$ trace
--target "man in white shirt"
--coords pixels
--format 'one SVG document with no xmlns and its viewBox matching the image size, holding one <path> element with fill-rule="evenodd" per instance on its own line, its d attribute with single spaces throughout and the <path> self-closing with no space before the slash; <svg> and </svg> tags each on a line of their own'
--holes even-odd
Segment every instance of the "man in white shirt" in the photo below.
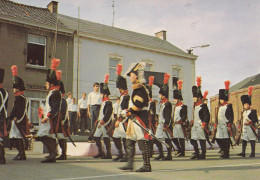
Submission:
<svg viewBox="0 0 260 180">
<path fill-rule="evenodd" d="M 101 98 L 101 94 L 99 92 L 99 83 L 97 82 L 96 81 L 93 85 L 93 87 L 94 91 L 90 92 L 88 96 L 87 102 L 88 106 L 88 114 L 91 119 L 91 128 L 92 130 L 95 122 L 98 118 L 101 105 L 102 101 Z"/>
<path fill-rule="evenodd" d="M 78 131 L 78 125 L 77 127 L 78 117 L 78 107 L 76 103 L 75 103 L 76 101 L 74 97 L 72 100 L 72 103 L 68 105 L 68 117 L 70 124 L 70 128 L 71 134 L 76 135 Z"/>
<path fill-rule="evenodd" d="M 82 93 L 82 97 L 83 98 L 79 99 L 78 103 L 79 111 L 80 122 L 79 123 L 79 127 L 81 131 L 81 134 L 84 133 L 87 127 L 87 104 L 86 93 Z"/>
<path fill-rule="evenodd" d="M 67 94 L 68 98 L 66 99 L 67 103 L 67 105 L 68 105 L 72 104 L 73 96 L 71 92 L 68 92 Z"/>
</svg>

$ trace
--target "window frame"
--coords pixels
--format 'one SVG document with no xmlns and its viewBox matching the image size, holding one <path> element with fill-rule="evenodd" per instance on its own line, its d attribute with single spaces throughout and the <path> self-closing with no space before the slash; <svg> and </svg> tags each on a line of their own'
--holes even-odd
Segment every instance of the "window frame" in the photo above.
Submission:
<svg viewBox="0 0 260 180">
<path fill-rule="evenodd" d="M 31 112 L 32 105 L 31 107 L 32 104 L 32 101 L 38 101 L 39 103 L 39 108 L 41 104 L 46 101 L 46 99 L 40 98 L 33 98 L 27 97 L 28 107 L 27 106 L 28 110 L 27 115 L 29 120 L 36 126 L 39 126 L 40 122 L 40 120 L 37 125 L 34 124 L 31 118 L 32 118 L 31 115 L 32 110 Z"/>
<path fill-rule="evenodd" d="M 154 71 L 154 62 L 148 59 L 143 60 L 141 61 L 145 63 L 146 66 L 147 64 L 150 65 L 151 69 L 149 70 L 150 72 Z M 149 71 L 147 70 L 145 69 L 145 71 Z"/>
<path fill-rule="evenodd" d="M 108 56 L 108 72 L 110 75 L 110 69 L 114 69 L 116 72 L 116 66 L 114 67 L 110 67 L 110 60 L 117 60 L 118 62 L 118 64 L 122 64 L 122 57 L 116 54 L 111 54 L 109 55 Z M 115 79 L 111 79 L 111 74 L 109 80 L 111 82 L 116 82 L 116 79 L 114 80 Z"/>
<path fill-rule="evenodd" d="M 172 65 L 171 70 L 171 81 L 172 85 L 171 83 L 171 89 L 174 90 L 173 84 L 172 81 L 173 76 L 174 78 L 173 74 L 173 70 L 178 70 L 179 72 L 179 74 L 178 79 L 182 79 L 182 67 L 178 65 Z"/>
</svg>

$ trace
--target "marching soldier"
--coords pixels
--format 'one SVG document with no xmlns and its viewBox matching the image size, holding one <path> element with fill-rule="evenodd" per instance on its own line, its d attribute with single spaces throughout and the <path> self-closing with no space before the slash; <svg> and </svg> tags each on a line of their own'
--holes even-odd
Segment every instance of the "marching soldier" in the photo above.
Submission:
<svg viewBox="0 0 260 180">
<path fill-rule="evenodd" d="M 156 104 L 154 100 L 152 98 L 152 88 L 154 80 L 154 76 L 150 76 L 149 78 L 149 82 L 148 86 L 149 94 L 150 97 L 148 109 L 149 115 L 149 128 L 154 135 L 156 132 Z M 153 151 L 154 141 L 152 138 L 149 142 L 150 153 L 150 157 L 154 156 L 153 155 Z"/>
<path fill-rule="evenodd" d="M 111 144 L 110 139 L 107 133 L 107 129 L 111 123 L 112 121 L 112 117 L 113 107 L 112 103 L 109 98 L 110 92 L 108 85 L 109 74 L 106 74 L 105 77 L 104 83 L 100 83 L 100 90 L 102 101 L 102 102 L 99 114 L 97 127 L 94 134 L 94 139 L 98 148 L 98 154 L 93 158 L 97 158 L 101 157 L 103 159 L 110 159 L 112 158 L 111 151 Z M 102 135 L 103 139 L 105 146 L 106 146 L 107 154 L 104 156 L 102 149 L 101 138 Z"/>
<path fill-rule="evenodd" d="M 43 118 L 42 117 L 41 124 L 37 133 L 38 137 L 37 139 L 42 141 L 45 146 L 47 147 L 49 153 L 49 157 L 48 155 L 45 160 L 41 161 L 43 163 L 55 163 L 56 161 L 57 152 L 56 145 L 56 139 L 59 127 L 61 105 L 62 103 L 62 97 L 58 80 L 57 81 L 56 70 L 60 63 L 59 59 L 54 58 L 51 63 L 51 69 L 48 69 L 47 73 L 46 82 L 46 89 L 49 91 L 47 96 L 46 99 Z"/>
<path fill-rule="evenodd" d="M 12 110 L 8 119 L 11 120 L 11 128 L 10 132 L 9 137 L 11 141 L 15 146 L 19 152 L 18 155 L 12 160 L 26 160 L 25 149 L 23 140 L 27 140 L 25 136 L 29 134 L 29 130 L 27 114 L 27 100 L 25 96 L 24 95 L 25 86 L 24 85 L 24 81 L 19 77 L 18 76 L 18 68 L 15 64 L 11 68 L 11 69 L 13 76 L 13 87 L 15 98 L 14 104 Z"/>
<path fill-rule="evenodd" d="M 149 98 L 148 91 L 143 83 L 145 82 L 144 76 L 144 72 L 145 64 L 141 63 L 133 63 L 129 68 L 126 74 L 130 77 L 130 82 L 131 80 L 133 90 L 131 98 L 131 102 L 132 104 L 128 110 L 127 115 L 129 118 L 126 134 L 127 153 L 128 157 L 128 162 L 126 166 L 119 168 L 125 170 L 133 170 L 133 164 L 135 152 L 135 145 L 137 140 L 140 151 L 141 149 L 143 161 L 143 167 L 135 171 L 140 172 L 151 172 L 151 168 L 148 141 L 150 137 L 148 133 L 144 132 L 142 128 L 146 128 L 149 127 L 148 114 L 148 106 Z"/>
<path fill-rule="evenodd" d="M 2 85 L 4 78 L 4 69 L 0 68 L 0 164 L 6 164 L 5 153 L 3 142 L 3 138 L 7 136 L 7 113 L 8 97 L 9 95 L 7 91 L 3 89 L 3 83 Z"/>
<path fill-rule="evenodd" d="M 156 158 L 154 159 L 159 160 L 159 159 L 166 160 L 172 160 L 172 144 L 171 139 L 173 138 L 172 129 L 172 122 L 171 118 L 172 112 L 172 104 L 168 101 L 169 91 L 168 82 L 170 75 L 166 73 L 164 75 L 164 83 L 159 92 L 159 97 L 161 101 L 161 103 L 159 113 L 159 118 L 155 136 L 160 139 L 163 140 L 165 139 L 165 141 L 169 146 L 169 148 L 167 148 L 168 152 L 167 156 L 165 157 L 164 157 L 162 145 L 159 141 L 155 141 L 155 143 L 157 146 L 159 150 L 159 156 Z"/>
<path fill-rule="evenodd" d="M 241 101 L 243 105 L 244 110 L 242 116 L 241 122 L 240 123 L 240 127 L 242 131 L 242 137 L 241 135 L 242 143 L 242 152 L 239 154 L 237 155 L 240 156 L 245 157 L 245 153 L 247 144 L 247 142 L 250 142 L 251 146 L 251 155 L 250 153 L 249 157 L 255 157 L 255 144 L 257 140 L 256 126 L 258 122 L 257 113 L 258 112 L 254 109 L 251 109 L 252 92 L 253 88 L 251 85 L 248 89 L 248 95 L 242 95 L 241 97 Z"/>
<path fill-rule="evenodd" d="M 197 86 L 193 86 L 192 89 L 194 104 L 193 120 L 190 123 L 193 125 L 191 131 L 191 141 L 190 141 L 193 146 L 195 151 L 194 156 L 190 158 L 192 159 L 205 159 L 206 153 L 206 139 L 208 139 L 207 124 L 209 123 L 210 117 L 209 110 L 206 104 L 203 103 L 202 99 L 203 97 L 201 91 L 201 77 L 197 77 Z M 197 140 L 199 140 L 202 152 L 200 156 L 199 152 Z"/>
<path fill-rule="evenodd" d="M 123 65 L 119 64 L 117 66 L 117 76 L 116 87 L 118 88 L 121 95 L 120 98 L 119 107 L 118 107 L 116 120 L 115 127 L 113 135 L 113 138 L 115 145 L 119 152 L 119 156 L 114 159 L 114 161 L 122 160 L 120 161 L 122 162 L 126 162 L 127 160 L 126 141 L 126 131 L 128 119 L 126 116 L 126 110 L 128 109 L 130 97 L 128 93 L 127 84 L 126 77 L 125 79 L 122 75 L 121 77 L 122 67 L 122 66 Z M 124 158 L 123 154 L 121 139 L 123 142 L 123 144 L 125 152 L 125 156 Z"/>
<path fill-rule="evenodd" d="M 173 91 L 173 95 L 175 106 L 174 111 L 174 115 L 173 122 L 174 120 L 173 131 L 173 141 L 176 146 L 177 146 L 178 150 L 178 156 L 185 156 L 185 139 L 184 139 L 186 134 L 185 129 L 185 125 L 187 118 L 187 106 L 183 104 L 182 100 L 183 100 L 181 91 L 182 89 L 182 85 L 183 81 L 181 80 L 180 80 L 176 83 L 178 83 L 178 89 L 177 89 Z"/>
<path fill-rule="evenodd" d="M 67 114 L 67 102 L 65 98 L 65 90 L 63 82 L 61 80 L 61 75 L 63 73 L 59 70 L 56 71 L 57 80 L 59 81 L 60 91 L 62 95 L 62 99 L 60 113 L 59 127 L 57 135 L 58 143 L 62 151 L 62 154 L 55 160 L 66 160 L 67 158 L 67 141 L 65 137 L 68 137 L 69 135 L 69 124 L 68 120 L 66 116 Z"/>
<path fill-rule="evenodd" d="M 220 147 L 220 148 L 223 152 L 221 155 L 222 158 L 229 158 L 230 142 L 230 138 L 232 138 L 230 135 L 232 124 L 233 124 L 234 116 L 232 104 L 230 104 L 228 103 L 229 97 L 229 89 L 230 81 L 225 81 L 225 89 L 220 89 L 219 92 L 219 103 L 220 105 L 217 110 L 217 114 L 214 126 L 216 133 L 216 140 Z"/>
</svg>

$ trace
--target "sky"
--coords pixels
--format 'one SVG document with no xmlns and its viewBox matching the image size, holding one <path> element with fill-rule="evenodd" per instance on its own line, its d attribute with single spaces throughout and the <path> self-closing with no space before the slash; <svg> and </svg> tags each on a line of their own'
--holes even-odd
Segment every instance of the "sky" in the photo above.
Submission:
<svg viewBox="0 0 260 180">
<path fill-rule="evenodd" d="M 202 76 L 202 90 L 209 90 L 209 96 L 217 94 L 219 89 L 224 88 L 224 80 L 230 80 L 232 86 L 246 78 L 254 75 L 260 73 L 260 0 L 160 0 L 115 0 L 115 17 L 114 26 L 120 28 L 153 36 L 157 32 L 163 30 L 167 30 L 167 41 L 185 51 L 191 47 L 209 44 L 209 47 L 201 48 L 194 48 L 193 53 L 198 56 L 196 63 L 196 76 Z M 113 0 L 57 0 L 59 4 L 58 10 L 60 14 L 76 17 L 78 17 L 78 10 L 80 6 L 80 18 L 86 20 L 108 25 L 112 26 L 113 16 Z M 14 0 L 12 1 L 39 7 L 46 7 L 51 0 Z"/>
</svg>

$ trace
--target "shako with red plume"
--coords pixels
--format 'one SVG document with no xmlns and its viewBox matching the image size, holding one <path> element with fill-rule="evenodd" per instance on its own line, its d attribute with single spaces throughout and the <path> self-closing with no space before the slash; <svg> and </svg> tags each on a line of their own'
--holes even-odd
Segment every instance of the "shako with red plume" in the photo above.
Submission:
<svg viewBox="0 0 260 180">
<path fill-rule="evenodd" d="M 109 74 L 105 74 L 104 80 L 104 84 L 103 82 L 101 83 L 100 84 L 100 92 L 101 94 L 105 94 L 109 96 L 110 95 L 110 91 L 108 85 L 109 78 Z"/>
<path fill-rule="evenodd" d="M 183 100 L 182 93 L 182 89 L 183 81 L 181 80 L 179 80 L 177 81 L 178 89 L 175 89 L 173 92 L 173 98 L 179 100 Z"/>
<path fill-rule="evenodd" d="M 252 102 L 252 94 L 253 88 L 254 87 L 250 86 L 248 88 L 248 94 L 247 95 L 243 95 L 241 96 L 241 100 L 242 104 L 248 103 L 250 106 Z"/>
<path fill-rule="evenodd" d="M 203 98 L 201 90 L 201 83 L 202 79 L 201 81 L 201 76 L 199 76 L 196 78 L 196 82 L 197 86 L 193 86 L 192 89 L 193 97 L 202 98 Z"/>
<path fill-rule="evenodd" d="M 24 82 L 22 78 L 18 77 L 18 67 L 15 65 L 14 64 L 11 68 L 11 70 L 13 77 L 13 88 L 18 89 L 20 90 L 18 91 L 24 91 L 25 89 L 25 87 Z"/>
<path fill-rule="evenodd" d="M 127 82 L 126 78 L 121 75 L 123 69 L 123 65 L 121 64 L 117 64 L 116 72 L 117 76 L 116 82 L 116 86 L 118 89 L 127 90 Z"/>
<path fill-rule="evenodd" d="M 168 83 L 170 76 L 168 73 L 165 73 L 164 76 L 163 84 L 161 88 L 160 89 L 159 94 L 161 94 L 167 98 L 168 98 L 169 94 L 169 90 Z"/>
<path fill-rule="evenodd" d="M 53 58 L 51 63 L 51 67 L 52 68 L 48 69 L 47 74 L 46 81 L 53 85 L 54 86 L 58 86 L 59 84 L 56 74 L 56 71 L 58 67 L 60 64 L 60 59 L 54 58 Z"/>
</svg>

